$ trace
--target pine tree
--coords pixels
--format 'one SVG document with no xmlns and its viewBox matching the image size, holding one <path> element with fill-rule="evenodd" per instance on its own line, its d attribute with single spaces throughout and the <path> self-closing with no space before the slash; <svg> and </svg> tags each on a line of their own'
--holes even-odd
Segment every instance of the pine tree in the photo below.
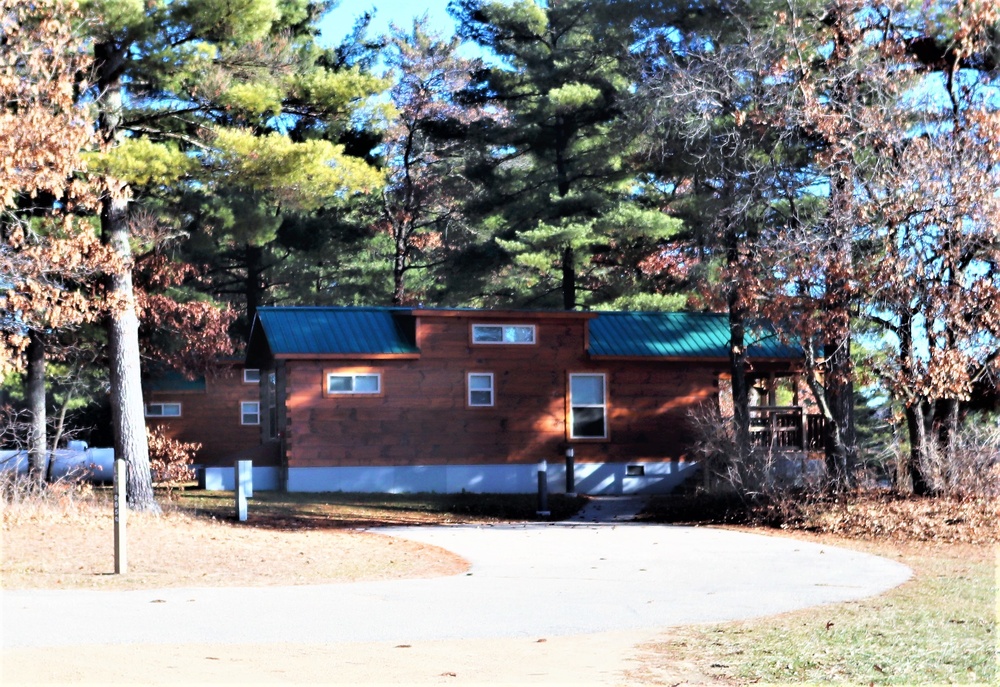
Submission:
<svg viewBox="0 0 1000 687">
<path fill-rule="evenodd" d="M 97 80 L 98 129 L 106 150 L 98 164 L 104 184 L 101 220 L 103 238 L 125 264 L 131 264 L 130 206 L 136 193 L 195 184 L 208 190 L 235 189 L 278 203 L 311 205 L 323 199 L 375 186 L 380 178 L 363 162 L 345 154 L 344 146 L 308 135 L 316 119 L 347 117 L 360 99 L 372 91 L 372 79 L 357 69 L 340 72 L 329 67 L 314 42 L 315 22 L 325 6 L 298 0 L 204 0 L 197 2 L 94 0 L 89 4 Z M 135 509 L 154 509 L 141 395 L 137 313 L 131 271 L 108 276 L 108 296 L 117 305 L 108 319 L 112 405 L 116 454 L 129 462 L 129 505 Z M 287 132 L 290 125 L 308 119 L 291 137 Z"/>
<path fill-rule="evenodd" d="M 634 59 L 630 53 L 650 15 L 658 9 L 655 3 L 578 0 L 544 3 L 527 0 L 515 3 L 463 0 L 452 9 L 460 22 L 459 34 L 495 55 L 498 64 L 480 73 L 466 96 L 471 104 L 503 108 L 507 118 L 478 130 L 479 155 L 470 162 L 467 173 L 482 184 L 484 194 L 470 209 L 494 237 L 503 254 L 494 278 L 500 280 L 489 287 L 494 297 L 532 305 L 559 305 L 566 310 L 627 297 L 614 288 L 632 282 L 622 274 L 640 274 L 625 258 L 641 245 L 652 245 L 676 232 L 679 223 L 634 195 L 634 172 L 624 163 L 633 141 L 622 114 L 623 99 L 634 82 Z"/>
</svg>

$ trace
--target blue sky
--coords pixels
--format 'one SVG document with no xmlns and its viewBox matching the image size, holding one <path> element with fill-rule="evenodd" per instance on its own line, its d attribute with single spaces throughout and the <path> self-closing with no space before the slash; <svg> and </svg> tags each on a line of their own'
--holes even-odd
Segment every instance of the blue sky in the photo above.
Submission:
<svg viewBox="0 0 1000 687">
<path fill-rule="evenodd" d="M 448 0 L 357 0 L 341 0 L 340 5 L 331 12 L 320 22 L 321 34 L 325 40 L 333 44 L 338 43 L 349 31 L 357 17 L 365 12 L 374 10 L 374 18 L 370 30 L 373 35 L 384 33 L 391 21 L 405 27 L 410 25 L 414 17 L 427 13 L 432 27 L 443 33 L 450 34 L 454 32 L 454 23 L 446 11 Z"/>
</svg>

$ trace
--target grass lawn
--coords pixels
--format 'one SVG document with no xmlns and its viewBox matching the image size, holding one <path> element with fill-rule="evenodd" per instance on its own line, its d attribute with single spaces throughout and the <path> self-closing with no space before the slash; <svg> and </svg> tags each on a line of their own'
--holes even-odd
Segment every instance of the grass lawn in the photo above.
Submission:
<svg viewBox="0 0 1000 687">
<path fill-rule="evenodd" d="M 875 598 L 820 607 L 757 620 L 683 628 L 670 631 L 665 640 L 647 648 L 653 665 L 693 660 L 708 677 L 738 684 L 838 683 L 857 684 L 998 684 L 997 657 L 996 552 L 965 544 L 914 545 L 867 544 L 822 537 L 814 539 L 897 559 L 914 569 L 914 578 L 900 587 Z"/>
<path fill-rule="evenodd" d="M 756 620 L 682 628 L 670 631 L 664 640 L 648 647 L 649 667 L 668 666 L 681 661 L 695 664 L 706 677 L 722 683 L 749 684 L 833 683 L 856 684 L 999 684 L 998 666 L 998 557 L 995 503 L 949 503 L 944 500 L 896 499 L 883 496 L 811 512 L 801 525 L 810 529 L 847 532 L 851 535 L 753 528 L 758 533 L 789 536 L 863 551 L 900 561 L 915 571 L 911 581 L 879 597 L 815 608 Z M 699 521 L 689 505 L 676 503 L 654 506 L 652 519 Z M 710 517 L 727 520 L 715 509 Z"/>
</svg>

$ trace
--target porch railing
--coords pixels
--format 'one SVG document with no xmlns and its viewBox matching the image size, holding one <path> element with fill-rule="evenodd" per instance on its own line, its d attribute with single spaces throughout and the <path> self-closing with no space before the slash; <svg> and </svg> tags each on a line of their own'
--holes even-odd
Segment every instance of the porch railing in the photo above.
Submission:
<svg viewBox="0 0 1000 687">
<path fill-rule="evenodd" d="M 751 440 L 754 446 L 787 451 L 811 451 L 822 450 L 824 443 L 824 419 L 822 415 L 804 413 L 801 406 L 750 406 L 750 424 Z"/>
</svg>

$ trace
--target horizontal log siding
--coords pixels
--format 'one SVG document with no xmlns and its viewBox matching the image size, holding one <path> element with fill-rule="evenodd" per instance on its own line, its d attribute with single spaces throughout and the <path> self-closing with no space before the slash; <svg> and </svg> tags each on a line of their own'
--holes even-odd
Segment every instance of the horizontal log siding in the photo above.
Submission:
<svg viewBox="0 0 1000 687">
<path fill-rule="evenodd" d="M 566 443 L 567 379 L 568 372 L 606 372 L 609 392 L 610 441 L 573 442 L 578 461 L 625 461 L 679 459 L 689 439 L 684 420 L 689 405 L 714 397 L 717 368 L 702 364 L 590 361 L 584 351 L 584 320 L 524 320 L 537 325 L 537 345 L 470 345 L 470 325 L 478 319 L 421 317 L 417 330 L 421 357 L 417 360 L 353 361 L 287 361 L 288 379 L 286 448 L 289 467 L 533 463 L 542 459 L 561 460 Z M 365 366 L 382 371 L 382 395 L 377 397 L 349 396 L 324 397 L 324 371 Z M 495 407 L 467 407 L 466 375 L 470 372 L 493 372 Z"/>
<path fill-rule="evenodd" d="M 242 425 L 240 403 L 244 401 L 259 401 L 259 385 L 242 382 L 242 369 L 227 370 L 207 379 L 205 392 L 175 392 L 157 391 L 146 394 L 145 403 L 174 402 L 181 403 L 182 416 L 178 418 L 146 418 L 147 426 L 160 428 L 166 436 L 179 441 L 202 443 L 202 448 L 195 454 L 195 462 L 207 466 L 231 466 L 230 455 L 257 447 L 261 444 L 260 426 Z"/>
</svg>

